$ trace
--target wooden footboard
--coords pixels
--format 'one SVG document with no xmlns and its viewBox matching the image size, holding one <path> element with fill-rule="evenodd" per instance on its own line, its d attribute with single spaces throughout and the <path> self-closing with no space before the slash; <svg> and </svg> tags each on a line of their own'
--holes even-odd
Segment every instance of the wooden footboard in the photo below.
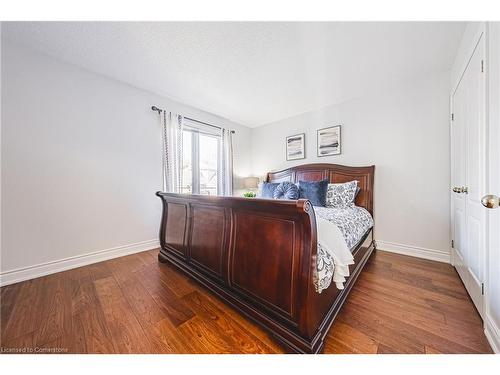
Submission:
<svg viewBox="0 0 500 375">
<path fill-rule="evenodd" d="M 316 293 L 314 286 L 317 246 L 315 215 L 310 202 L 302 199 L 297 201 L 273 200 L 174 194 L 157 192 L 163 203 L 163 212 L 160 233 L 161 250 L 159 256 L 161 262 L 169 261 L 214 292 L 225 301 L 262 326 L 293 352 L 316 353 L 322 349 L 324 338 L 353 283 L 374 247 L 370 236 L 355 252 L 356 264 L 351 268 L 352 275 L 347 281 L 345 290 L 341 292 L 333 285 L 320 294 Z"/>
</svg>

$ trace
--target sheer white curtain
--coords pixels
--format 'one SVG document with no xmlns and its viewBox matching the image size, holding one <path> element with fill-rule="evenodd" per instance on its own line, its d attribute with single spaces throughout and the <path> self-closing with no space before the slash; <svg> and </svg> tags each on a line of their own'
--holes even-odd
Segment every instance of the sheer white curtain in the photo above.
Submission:
<svg viewBox="0 0 500 375">
<path fill-rule="evenodd" d="M 219 195 L 229 196 L 233 195 L 233 144 L 232 139 L 233 131 L 229 130 L 230 129 L 221 128 L 221 140 L 220 155 L 219 159 L 220 163 L 219 172 Z"/>
<path fill-rule="evenodd" d="M 162 133 L 163 143 L 163 191 L 165 192 L 180 193 L 182 184 L 182 146 L 183 116 L 170 112 L 163 111 L 162 125 L 163 135 Z"/>
</svg>

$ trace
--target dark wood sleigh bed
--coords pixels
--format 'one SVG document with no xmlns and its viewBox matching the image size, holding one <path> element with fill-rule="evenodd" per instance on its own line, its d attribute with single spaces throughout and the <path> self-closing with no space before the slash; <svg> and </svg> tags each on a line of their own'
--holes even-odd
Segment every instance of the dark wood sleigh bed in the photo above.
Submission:
<svg viewBox="0 0 500 375">
<path fill-rule="evenodd" d="M 157 192 L 163 203 L 163 211 L 160 230 L 160 261 L 171 263 L 205 286 L 225 301 L 268 331 L 291 352 L 306 353 L 318 353 L 323 349 L 324 339 L 336 316 L 374 248 L 373 229 L 368 232 L 353 252 L 355 263 L 350 268 L 350 275 L 341 291 L 333 284 L 321 293 L 316 292 L 314 284 L 317 255 L 317 237 L 315 215 L 309 200 L 276 200 L 176 194 Z M 351 167 L 332 164 L 308 164 L 268 173 L 267 182 L 293 181 L 315 181 L 328 178 L 331 183 L 336 183 L 357 180 L 360 191 L 356 198 L 356 205 L 364 207 L 373 215 L 374 166 L 362 167 Z"/>
</svg>

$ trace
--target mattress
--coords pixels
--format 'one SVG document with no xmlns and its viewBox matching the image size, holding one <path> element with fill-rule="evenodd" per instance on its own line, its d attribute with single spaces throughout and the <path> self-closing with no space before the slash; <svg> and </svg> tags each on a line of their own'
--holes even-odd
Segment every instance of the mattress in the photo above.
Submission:
<svg viewBox="0 0 500 375">
<path fill-rule="evenodd" d="M 315 278 L 315 287 L 317 292 L 320 293 L 329 287 L 333 281 L 338 289 L 344 289 L 343 285 L 349 275 L 349 265 L 354 264 L 354 259 L 352 252 L 363 238 L 366 233 L 372 228 L 374 224 L 373 219 L 368 211 L 361 207 L 354 206 L 345 208 L 313 207 L 316 215 L 318 244 L 317 255 L 317 274 Z"/>
</svg>

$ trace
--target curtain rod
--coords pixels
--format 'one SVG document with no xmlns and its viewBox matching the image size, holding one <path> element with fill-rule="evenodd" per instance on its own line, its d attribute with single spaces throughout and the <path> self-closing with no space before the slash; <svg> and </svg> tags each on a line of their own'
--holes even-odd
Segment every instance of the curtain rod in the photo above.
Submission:
<svg viewBox="0 0 500 375">
<path fill-rule="evenodd" d="M 202 124 L 215 128 L 220 129 L 222 129 L 222 127 L 221 127 L 204 122 L 192 118 L 186 117 L 184 117 L 185 119 Z M 159 116 L 164 110 L 159 108 L 155 106 L 152 106 L 151 109 L 153 111 L 158 112 Z M 233 134 L 236 132 L 233 130 L 229 131 Z"/>
</svg>

